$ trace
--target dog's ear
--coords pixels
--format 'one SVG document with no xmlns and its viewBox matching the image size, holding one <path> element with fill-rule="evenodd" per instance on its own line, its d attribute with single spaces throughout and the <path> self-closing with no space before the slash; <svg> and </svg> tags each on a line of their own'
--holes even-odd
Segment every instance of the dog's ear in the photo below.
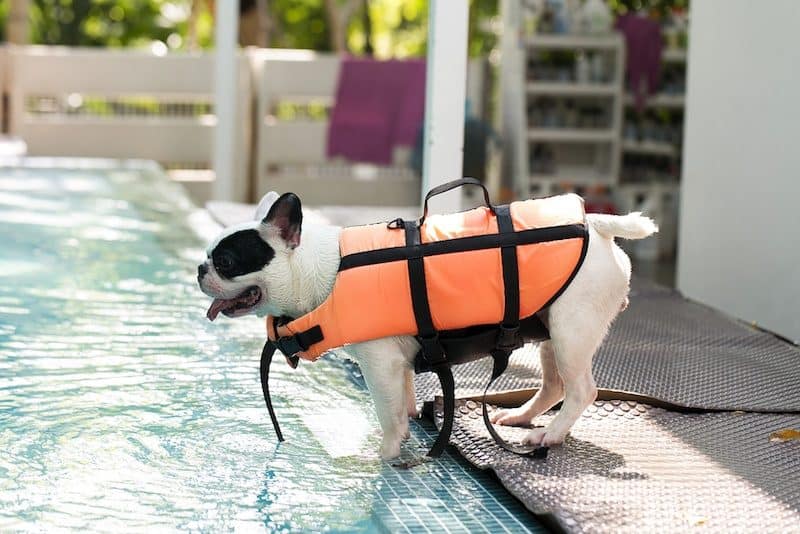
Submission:
<svg viewBox="0 0 800 534">
<path fill-rule="evenodd" d="M 270 226 L 274 228 L 279 232 L 280 236 L 290 248 L 295 249 L 300 243 L 301 229 L 303 217 L 301 203 L 299 197 L 293 193 L 283 193 L 271 206 L 267 214 L 262 221 L 262 225 Z"/>
<path fill-rule="evenodd" d="M 267 214 L 270 208 L 279 197 L 278 193 L 271 191 L 263 196 L 256 209 L 254 217 L 254 220 L 263 220 Z"/>
</svg>

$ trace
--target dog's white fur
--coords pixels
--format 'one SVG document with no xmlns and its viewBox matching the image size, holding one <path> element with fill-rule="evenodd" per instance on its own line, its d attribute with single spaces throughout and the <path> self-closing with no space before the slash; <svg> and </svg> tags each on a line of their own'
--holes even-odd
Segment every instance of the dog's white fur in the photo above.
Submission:
<svg viewBox="0 0 800 534">
<path fill-rule="evenodd" d="M 597 395 L 591 369 L 592 357 L 603 340 L 613 319 L 627 304 L 631 266 L 629 258 L 614 242 L 614 237 L 638 240 L 658 231 L 653 221 L 636 212 L 623 216 L 588 214 L 589 243 L 585 260 L 572 282 L 553 304 L 540 315 L 550 331 L 551 339 L 540 344 L 539 350 L 543 375 L 543 387 L 521 407 L 493 412 L 491 421 L 504 425 L 527 425 L 563 399 L 562 407 L 546 428 L 533 428 L 523 441 L 536 445 L 551 446 L 561 443 L 575 421 Z M 255 228 L 275 251 L 275 257 L 264 270 L 227 280 L 220 278 L 208 260 L 209 279 L 203 288 L 207 293 L 225 298 L 231 298 L 251 285 L 258 285 L 266 297 L 256 314 L 300 316 L 319 306 L 332 290 L 339 263 L 338 227 L 303 225 L 300 245 L 294 249 L 284 242 L 276 228 L 260 222 L 278 196 L 272 191 L 263 198 L 257 209 L 254 222 L 226 230 L 218 239 L 244 228 Z M 413 359 L 419 348 L 417 341 L 408 335 L 381 339 L 347 346 L 347 352 L 360 367 L 372 396 L 383 434 L 380 452 L 384 459 L 398 457 L 402 440 L 408 436 L 408 417 L 416 415 L 413 381 Z"/>
</svg>

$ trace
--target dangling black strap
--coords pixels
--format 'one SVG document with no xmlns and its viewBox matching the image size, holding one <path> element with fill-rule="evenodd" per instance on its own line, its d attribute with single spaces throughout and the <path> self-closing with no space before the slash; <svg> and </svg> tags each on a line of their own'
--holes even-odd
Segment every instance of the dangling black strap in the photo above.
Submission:
<svg viewBox="0 0 800 534">
<path fill-rule="evenodd" d="M 267 339 L 261 354 L 260 369 L 260 374 L 262 390 L 268 411 L 275 431 L 280 442 L 284 441 L 272 403 L 268 385 L 270 364 L 277 347 L 271 340 Z"/>
<path fill-rule="evenodd" d="M 537 459 L 542 459 L 547 457 L 548 447 L 514 445 L 507 442 L 496 432 L 489 418 L 486 397 L 489 389 L 492 384 L 505 370 L 508 364 L 510 352 L 496 350 L 491 353 L 494 360 L 493 368 L 491 378 L 484 391 L 482 405 L 482 410 L 483 420 L 488 431 L 496 443 L 504 449 L 515 454 L 530 456 Z"/>
<path fill-rule="evenodd" d="M 429 304 L 423 257 L 421 250 L 416 253 L 412 250 L 407 261 L 412 302 L 412 306 L 418 331 L 418 340 L 422 346 L 423 356 L 432 367 L 436 366 L 445 362 L 446 358 L 440 343 L 438 333 L 433 324 Z M 420 229 L 414 221 L 405 221 L 404 226 L 407 247 L 420 247 Z"/>
<path fill-rule="evenodd" d="M 442 365 L 435 368 L 435 371 L 439 379 L 443 396 L 443 421 L 442 426 L 434 443 L 426 456 L 435 457 L 440 456 L 447 445 L 453 428 L 455 407 L 455 395 L 454 380 L 450 365 Z"/>
<path fill-rule="evenodd" d="M 522 344 L 519 337 L 520 313 L 519 276 L 517 256 L 517 248 L 515 244 L 510 244 L 501 247 L 501 255 L 505 302 L 503 319 L 499 329 L 497 344 L 498 349 L 509 351 L 516 349 Z M 499 234 L 514 234 L 513 222 L 511 218 L 509 205 L 495 206 Z"/>
<path fill-rule="evenodd" d="M 274 341 L 268 338 L 273 334 L 277 337 L 277 328 L 290 322 L 295 319 L 287 316 L 271 317 L 271 334 L 268 327 L 268 337 L 262 350 L 260 365 L 260 376 L 263 396 L 276 434 L 279 441 L 284 441 L 273 406 L 269 389 L 269 372 L 273 356 L 276 351 L 279 347 L 281 351 L 285 356 L 289 364 L 293 369 L 297 367 L 300 358 L 293 353 L 288 351 L 289 349 L 281 346 L 281 339 L 287 340 L 284 337 Z M 300 334 L 306 335 L 307 331 Z M 299 336 L 289 336 L 295 338 Z"/>
</svg>

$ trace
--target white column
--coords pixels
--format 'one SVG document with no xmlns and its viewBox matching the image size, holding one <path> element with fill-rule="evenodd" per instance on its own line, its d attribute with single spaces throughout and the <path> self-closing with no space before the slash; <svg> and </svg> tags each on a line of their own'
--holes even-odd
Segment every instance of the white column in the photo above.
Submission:
<svg viewBox="0 0 800 534">
<path fill-rule="evenodd" d="M 465 113 L 468 19 L 469 8 L 468 0 L 429 0 L 429 17 L 426 85 L 424 158 L 422 184 L 423 199 L 429 189 L 442 183 L 462 177 L 463 142 Z M 461 210 L 460 192 L 437 196 L 431 203 L 431 213 Z"/>
<path fill-rule="evenodd" d="M 235 147 L 237 138 L 236 131 L 236 92 L 238 76 L 237 45 L 239 6 L 239 0 L 216 0 L 215 5 L 215 75 L 214 81 L 216 126 L 214 136 L 213 164 L 215 173 L 212 194 L 213 200 L 235 200 L 236 194 L 235 186 L 236 176 Z"/>
<path fill-rule="evenodd" d="M 709 0 L 692 0 L 690 11 L 687 94 L 679 229 L 678 288 L 687 296 L 749 322 L 753 321 L 792 340 L 800 341 L 800 281 L 798 231 L 800 224 L 797 201 L 800 196 L 800 152 L 796 147 L 800 134 L 798 106 L 800 92 L 799 51 L 795 40 L 800 22 L 800 4 L 795 0 L 773 0 L 758 10 L 750 0 L 728 0 L 723 4 Z"/>
</svg>

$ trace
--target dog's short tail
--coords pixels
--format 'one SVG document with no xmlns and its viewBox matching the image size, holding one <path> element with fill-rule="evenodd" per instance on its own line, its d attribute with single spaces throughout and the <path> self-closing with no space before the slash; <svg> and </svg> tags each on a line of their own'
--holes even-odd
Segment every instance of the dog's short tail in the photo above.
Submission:
<svg viewBox="0 0 800 534">
<path fill-rule="evenodd" d="M 612 240 L 615 237 L 620 237 L 626 239 L 643 239 L 658 231 L 657 225 L 649 218 L 644 216 L 639 212 L 633 212 L 623 216 L 600 214 L 587 214 L 587 220 L 596 231 L 601 235 Z"/>
</svg>

